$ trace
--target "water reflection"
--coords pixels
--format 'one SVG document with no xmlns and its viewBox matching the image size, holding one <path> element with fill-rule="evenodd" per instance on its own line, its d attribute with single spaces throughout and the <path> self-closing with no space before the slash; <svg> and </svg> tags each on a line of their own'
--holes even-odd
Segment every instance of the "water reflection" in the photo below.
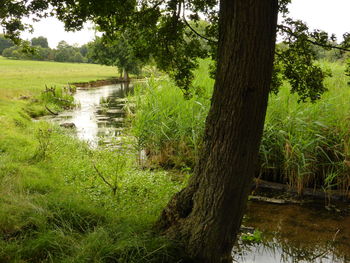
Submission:
<svg viewBox="0 0 350 263">
<path fill-rule="evenodd" d="M 95 88 L 83 89 L 78 88 L 76 93 L 74 96 L 75 102 L 81 106 L 73 110 L 64 112 L 56 117 L 50 119 L 60 124 L 68 122 L 74 123 L 76 127 L 76 134 L 79 139 L 86 141 L 93 147 L 97 147 L 99 145 L 108 145 L 117 141 L 123 129 L 125 113 L 123 109 L 125 105 L 125 98 L 128 93 L 132 92 L 132 85 L 122 83 L 121 84 L 109 85 Z"/>
<path fill-rule="evenodd" d="M 251 202 L 248 207 L 245 224 L 260 230 L 264 232 L 262 242 L 249 244 L 240 242 L 234 249 L 234 258 L 236 262 L 245 263 L 281 263 L 306 263 L 310 262 L 323 263 L 343 263 L 350 262 L 350 216 L 346 215 L 336 214 L 328 212 L 314 206 L 305 207 L 307 206 L 290 205 L 284 206 Z"/>
</svg>

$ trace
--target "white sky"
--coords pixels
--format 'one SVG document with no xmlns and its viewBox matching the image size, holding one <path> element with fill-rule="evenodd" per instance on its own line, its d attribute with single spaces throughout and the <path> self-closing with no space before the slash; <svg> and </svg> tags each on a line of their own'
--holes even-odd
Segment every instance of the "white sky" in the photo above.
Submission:
<svg viewBox="0 0 350 263">
<path fill-rule="evenodd" d="M 47 18 L 40 21 L 41 22 L 34 23 L 34 30 L 33 34 L 26 32 L 22 33 L 22 38 L 30 40 L 34 37 L 42 36 L 47 37 L 50 48 L 55 48 L 60 41 L 62 40 L 66 41 L 69 45 L 77 44 L 80 46 L 94 39 L 96 34 L 92 27 L 93 27 L 91 23 L 86 24 L 83 30 L 74 32 L 69 32 L 65 31 L 63 23 L 57 19 L 52 17 L 53 18 Z"/>
<path fill-rule="evenodd" d="M 315 28 L 323 30 L 329 33 L 333 33 L 337 35 L 338 40 L 342 40 L 343 33 L 348 32 L 350 33 L 350 0 L 292 0 L 292 3 L 289 7 L 290 15 L 291 17 L 305 21 L 310 28 Z"/>
<path fill-rule="evenodd" d="M 292 0 L 292 3 L 289 8 L 290 14 L 293 18 L 300 19 L 306 22 L 310 28 L 316 28 L 324 30 L 329 33 L 335 33 L 340 41 L 344 32 L 350 32 L 350 0 Z M 54 18 L 48 18 L 33 25 L 35 30 L 33 34 L 25 33 L 21 34 L 23 38 L 28 39 L 39 36 L 43 36 L 47 37 L 50 47 L 52 48 L 56 47 L 59 41 L 64 40 L 70 44 L 76 44 L 81 45 L 94 39 L 95 33 L 91 25 L 87 25 L 81 32 L 65 32 L 63 24 Z"/>
</svg>

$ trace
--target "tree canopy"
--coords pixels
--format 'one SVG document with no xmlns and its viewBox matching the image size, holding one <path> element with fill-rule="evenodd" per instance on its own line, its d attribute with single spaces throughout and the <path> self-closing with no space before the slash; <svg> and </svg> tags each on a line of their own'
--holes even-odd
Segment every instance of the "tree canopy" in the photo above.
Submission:
<svg viewBox="0 0 350 263">
<path fill-rule="evenodd" d="M 138 58 L 135 57 L 133 47 L 132 47 L 126 34 L 117 34 L 111 39 L 107 39 L 104 37 L 96 37 L 96 39 L 88 44 L 88 56 L 90 61 L 96 63 L 118 67 L 122 76 L 124 72 L 124 77 L 127 81 L 129 78 L 128 73 L 138 74 L 140 73 L 143 62 L 140 57 Z M 144 56 L 144 61 L 148 56 Z"/>
<path fill-rule="evenodd" d="M 198 64 L 196 58 L 207 56 L 207 46 L 211 46 L 210 53 L 215 60 L 218 38 L 218 0 L 191 0 L 187 1 L 177 0 L 162 1 L 152 0 L 129 0 L 125 1 L 117 0 L 90 1 L 84 0 L 72 1 L 52 0 L 17 1 L 5 0 L 2 4 L 0 15 L 1 23 L 6 32 L 14 41 L 18 41 L 21 30 L 30 29 L 31 26 L 22 22 L 21 18 L 25 16 L 34 15 L 36 20 L 46 16 L 54 15 L 64 22 L 67 30 L 78 30 L 82 28 L 84 23 L 89 20 L 93 21 L 104 34 L 106 38 L 117 39 L 121 32 L 127 32 L 129 42 L 134 54 L 135 58 L 142 61 L 145 55 L 152 55 L 159 68 L 169 73 L 173 78 L 178 86 L 187 94 L 191 93 L 193 75 L 192 71 Z M 288 80 L 291 84 L 291 91 L 299 94 L 302 101 L 309 99 L 314 102 L 326 89 L 323 84 L 323 79 L 328 75 L 313 61 L 318 57 L 313 47 L 316 44 L 324 48 L 329 49 L 336 47 L 340 50 L 347 50 L 350 45 L 350 34 L 344 34 L 344 39 L 341 43 L 334 45 L 335 36 L 319 30 L 310 31 L 306 24 L 298 20 L 293 20 L 285 16 L 284 20 L 278 27 L 278 33 L 288 47 L 287 49 L 279 49 L 276 53 L 275 72 L 272 85 L 272 90 L 277 91 L 282 79 Z M 286 15 L 288 11 L 287 5 L 291 0 L 279 0 L 279 11 Z M 196 30 L 194 25 L 201 25 L 201 30 Z M 204 25 L 200 23 L 203 18 L 208 22 Z M 34 41 L 44 41 L 40 37 Z M 42 48 L 47 44 L 41 43 Z M 204 40 L 207 45 L 202 45 Z"/>
</svg>

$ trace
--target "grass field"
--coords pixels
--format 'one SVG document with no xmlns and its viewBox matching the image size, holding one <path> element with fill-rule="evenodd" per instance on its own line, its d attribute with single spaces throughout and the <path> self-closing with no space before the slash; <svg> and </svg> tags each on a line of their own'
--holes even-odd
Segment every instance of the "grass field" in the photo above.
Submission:
<svg viewBox="0 0 350 263">
<path fill-rule="evenodd" d="M 61 88 L 68 85 L 68 83 L 81 82 L 100 79 L 105 79 L 115 77 L 118 73 L 117 68 L 98 65 L 86 64 L 49 62 L 37 61 L 13 60 L 7 59 L 0 56 L 0 113 L 2 117 L 6 116 L 10 116 L 20 109 L 28 106 L 27 110 L 33 117 L 47 113 L 42 103 L 33 103 L 33 99 L 40 99 L 40 93 L 45 90 L 45 85 L 49 87 L 55 87 Z M 19 98 L 26 98 L 26 100 L 21 99 Z"/>
<path fill-rule="evenodd" d="M 133 156 L 126 157 L 124 152 L 92 150 L 85 144 L 75 139 L 64 129 L 41 121 L 32 122 L 31 116 L 39 116 L 47 113 L 43 104 L 51 103 L 50 108 L 56 104 L 42 93 L 46 85 L 50 87 L 56 85 L 58 94 L 64 95 L 69 99 L 70 94 L 63 94 L 61 87 L 69 82 L 84 81 L 109 78 L 118 73 L 115 68 L 94 65 L 10 60 L 0 58 L 0 262 L 162 262 L 178 262 L 173 256 L 180 257 L 169 242 L 160 237 L 154 236 L 151 231 L 152 226 L 171 195 L 180 189 L 181 185 L 175 182 L 164 172 L 138 171 L 133 165 Z M 103 182 L 94 169 L 94 163 L 107 180 L 118 187 L 114 196 L 110 187 Z M 58 110 L 63 105 L 56 105 Z"/>
<path fill-rule="evenodd" d="M 61 86 L 66 85 L 69 83 L 89 81 L 100 79 L 105 79 L 118 76 L 118 72 L 116 68 L 107 66 L 89 64 L 69 63 L 62 63 L 38 61 L 12 60 L 4 58 L 0 56 L 0 100 L 5 98 L 10 99 L 22 95 L 36 95 L 43 90 L 45 84 L 49 86 L 57 85 Z"/>
</svg>

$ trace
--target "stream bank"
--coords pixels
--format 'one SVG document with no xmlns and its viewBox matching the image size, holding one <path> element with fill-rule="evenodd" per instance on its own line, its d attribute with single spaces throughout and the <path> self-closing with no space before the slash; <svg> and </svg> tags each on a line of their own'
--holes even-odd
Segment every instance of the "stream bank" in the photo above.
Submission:
<svg viewBox="0 0 350 263">
<path fill-rule="evenodd" d="M 267 262 L 271 263 L 288 262 L 303 263 L 308 262 L 331 263 L 345 263 L 350 261 L 350 215 L 324 210 L 324 203 L 317 205 L 307 203 L 302 205 L 292 204 L 268 204 L 261 202 L 249 202 L 248 207 L 244 221 L 244 225 L 251 231 L 242 235 L 254 235 L 261 232 L 261 237 L 251 242 L 240 240 L 233 250 L 233 257 L 236 262 L 244 263 Z M 126 95 L 132 93 L 132 87 L 122 83 L 109 85 L 93 88 L 78 88 L 74 98 L 81 106 L 71 111 L 62 112 L 57 116 L 51 116 L 47 119 L 60 124 L 68 122 L 74 123 L 77 137 L 81 140 L 88 142 L 92 148 L 101 147 L 111 148 L 116 147 L 122 147 L 121 138 L 123 132 L 125 115 L 124 108 Z"/>
</svg>

